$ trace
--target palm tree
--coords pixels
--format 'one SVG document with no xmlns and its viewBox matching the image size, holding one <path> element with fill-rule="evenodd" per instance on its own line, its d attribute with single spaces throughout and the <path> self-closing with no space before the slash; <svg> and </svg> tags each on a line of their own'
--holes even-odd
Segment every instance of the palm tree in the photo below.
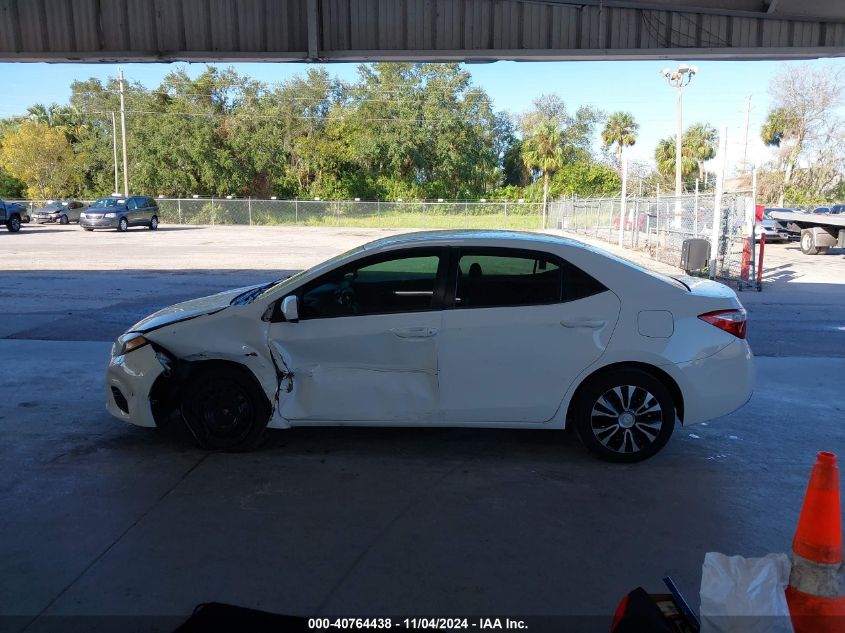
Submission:
<svg viewBox="0 0 845 633">
<path fill-rule="evenodd" d="M 675 172 L 675 152 L 676 140 L 674 136 L 660 140 L 655 150 L 655 159 L 657 164 L 658 172 L 666 176 L 672 176 Z M 682 143 L 681 166 L 682 178 L 686 178 L 695 172 L 698 165 L 684 139 Z"/>
<path fill-rule="evenodd" d="M 687 129 L 682 140 L 684 148 L 683 154 L 688 153 L 696 163 L 698 168 L 698 176 L 700 180 L 704 180 L 704 162 L 715 157 L 718 140 L 718 134 L 715 128 L 707 124 L 698 123 L 692 126 Z"/>
<path fill-rule="evenodd" d="M 563 134 L 559 127 L 550 122 L 539 124 L 531 136 L 524 140 L 522 147 L 522 159 L 528 169 L 539 169 L 543 175 L 543 192 L 542 227 L 545 228 L 549 181 L 550 175 L 562 168 L 565 162 L 565 154 L 563 148 Z"/>
<path fill-rule="evenodd" d="M 607 121 L 601 134 L 602 142 L 605 147 L 609 148 L 614 145 L 617 145 L 614 151 L 618 165 L 621 170 L 621 159 L 623 147 L 635 145 L 639 124 L 635 122 L 633 116 L 629 113 L 620 111 L 611 114 Z"/>
</svg>

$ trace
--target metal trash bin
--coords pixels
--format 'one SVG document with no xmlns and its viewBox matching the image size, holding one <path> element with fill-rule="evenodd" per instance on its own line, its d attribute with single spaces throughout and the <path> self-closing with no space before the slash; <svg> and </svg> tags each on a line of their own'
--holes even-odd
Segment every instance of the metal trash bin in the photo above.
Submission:
<svg viewBox="0 0 845 633">
<path fill-rule="evenodd" d="M 710 241 L 700 238 L 684 239 L 682 246 L 681 260 L 680 267 L 687 273 L 704 270 L 709 265 L 710 257 Z"/>
</svg>

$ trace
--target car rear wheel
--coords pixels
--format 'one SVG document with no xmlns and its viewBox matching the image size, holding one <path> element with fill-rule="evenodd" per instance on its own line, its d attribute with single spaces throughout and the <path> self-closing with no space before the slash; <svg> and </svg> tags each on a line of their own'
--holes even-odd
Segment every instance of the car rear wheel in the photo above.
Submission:
<svg viewBox="0 0 845 633">
<path fill-rule="evenodd" d="M 802 253 L 806 255 L 814 255 L 818 254 L 818 249 L 816 246 L 814 237 L 812 231 L 804 230 L 801 235 L 800 242 Z"/>
<path fill-rule="evenodd" d="M 246 370 L 240 370 L 234 367 L 223 367 L 217 366 L 197 372 L 185 387 L 180 408 L 182 417 L 188 430 L 201 448 L 237 452 L 255 449 L 262 440 L 271 412 L 266 396 Z"/>
<path fill-rule="evenodd" d="M 157 217 L 153 216 L 150 221 L 149 228 L 151 230 L 156 230 L 158 227 L 159 222 Z"/>
<path fill-rule="evenodd" d="M 119 220 L 118 229 L 116 229 L 120 232 L 126 232 L 128 229 L 128 222 L 126 218 L 122 218 Z"/>
<path fill-rule="evenodd" d="M 7 220 L 7 230 L 10 232 L 18 232 L 21 227 L 21 222 L 20 218 L 16 216 L 13 216 Z"/>
<path fill-rule="evenodd" d="M 62 215 L 59 219 L 59 223 L 62 225 L 66 225 L 69 224 L 69 221 L 67 216 L 66 215 Z"/>
<path fill-rule="evenodd" d="M 575 428 L 583 444 L 598 457 L 606 461 L 629 463 L 641 461 L 653 456 L 666 445 L 673 431 L 676 413 L 676 407 L 671 393 L 663 383 L 647 372 L 636 369 L 621 369 L 597 375 L 581 391 L 575 406 Z"/>
</svg>

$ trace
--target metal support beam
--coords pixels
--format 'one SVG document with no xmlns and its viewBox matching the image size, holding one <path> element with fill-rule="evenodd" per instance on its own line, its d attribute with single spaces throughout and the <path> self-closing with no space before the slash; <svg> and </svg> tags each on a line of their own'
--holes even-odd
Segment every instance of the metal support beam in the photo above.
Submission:
<svg viewBox="0 0 845 633">
<path fill-rule="evenodd" d="M 319 36 L 320 31 L 318 22 L 319 18 L 318 0 L 307 0 L 307 24 L 308 60 L 316 62 L 319 58 L 320 45 Z"/>
</svg>

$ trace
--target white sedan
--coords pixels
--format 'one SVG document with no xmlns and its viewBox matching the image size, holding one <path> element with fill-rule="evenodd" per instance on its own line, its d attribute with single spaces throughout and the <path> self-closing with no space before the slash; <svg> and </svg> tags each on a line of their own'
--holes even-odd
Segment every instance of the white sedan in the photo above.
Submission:
<svg viewBox="0 0 845 633">
<path fill-rule="evenodd" d="M 152 428 L 172 415 L 179 416 L 202 448 L 242 451 L 257 446 L 267 427 L 340 425 L 395 426 L 440 426 L 575 429 L 586 447 L 605 460 L 631 462 L 651 457 L 666 444 L 676 424 L 692 425 L 735 411 L 751 397 L 754 376 L 753 357 L 745 338 L 746 314 L 732 289 L 710 280 L 661 276 L 576 241 L 540 234 L 491 231 L 438 231 L 395 236 L 369 243 L 279 282 L 229 291 L 165 308 L 133 326 L 115 342 L 107 375 L 107 408 L 117 419 Z"/>
</svg>

